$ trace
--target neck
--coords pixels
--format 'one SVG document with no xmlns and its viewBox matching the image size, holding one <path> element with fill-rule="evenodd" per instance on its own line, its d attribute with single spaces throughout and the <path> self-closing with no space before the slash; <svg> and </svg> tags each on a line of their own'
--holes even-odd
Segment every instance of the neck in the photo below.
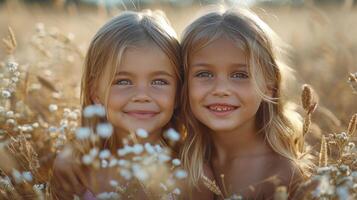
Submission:
<svg viewBox="0 0 357 200">
<path fill-rule="evenodd" d="M 211 132 L 214 148 L 212 153 L 213 159 L 221 163 L 225 163 L 233 160 L 239 158 L 250 157 L 264 155 L 272 152 L 273 151 L 269 145 L 266 142 L 264 138 L 263 133 L 258 133 L 258 132 L 255 126 L 254 120 L 247 123 L 235 130 L 225 131 Z"/>
</svg>

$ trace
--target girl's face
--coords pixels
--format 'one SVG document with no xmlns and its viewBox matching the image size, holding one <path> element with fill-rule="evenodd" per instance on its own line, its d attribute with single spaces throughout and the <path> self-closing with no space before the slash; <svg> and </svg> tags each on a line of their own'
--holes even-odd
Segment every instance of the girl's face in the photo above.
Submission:
<svg viewBox="0 0 357 200">
<path fill-rule="evenodd" d="M 117 131 L 131 132 L 140 128 L 144 129 L 150 133 L 160 132 L 163 127 L 168 123 L 174 112 L 177 79 L 175 74 L 174 67 L 165 53 L 155 45 L 151 44 L 143 46 L 129 48 L 123 53 L 122 61 L 117 71 L 113 82 L 109 91 L 107 110 L 108 114 L 108 119 L 115 127 Z M 99 83 L 102 95 L 105 88 L 103 84 Z M 106 81 L 100 81 L 104 83 Z"/>
<path fill-rule="evenodd" d="M 194 115 L 199 121 L 215 132 L 220 132 L 235 131 L 244 127 L 254 128 L 255 115 L 262 100 L 254 88 L 253 84 L 249 76 L 245 52 L 239 48 L 230 40 L 222 37 L 195 52 L 193 55 L 190 55 L 188 80 L 189 102 Z"/>
</svg>

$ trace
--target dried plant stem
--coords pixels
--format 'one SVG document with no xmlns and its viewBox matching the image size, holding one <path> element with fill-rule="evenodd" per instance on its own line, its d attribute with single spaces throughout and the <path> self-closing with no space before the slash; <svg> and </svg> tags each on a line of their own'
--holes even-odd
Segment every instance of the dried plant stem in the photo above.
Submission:
<svg viewBox="0 0 357 200">
<path fill-rule="evenodd" d="M 328 149 L 327 144 L 325 136 L 322 136 L 321 141 L 321 145 L 319 155 L 319 167 L 323 167 L 327 166 L 328 160 L 328 153 L 327 155 Z"/>
<path fill-rule="evenodd" d="M 357 121 L 357 114 L 354 114 L 351 119 L 348 126 L 347 133 L 349 136 L 349 137 L 353 136 L 354 133 L 356 129 Z"/>
<path fill-rule="evenodd" d="M 9 25 L 8 30 L 9 33 L 8 38 L 4 38 L 3 41 L 6 50 L 8 55 L 14 54 L 13 53 L 15 50 L 17 46 L 17 42 L 13 31 L 11 27 Z"/>
</svg>

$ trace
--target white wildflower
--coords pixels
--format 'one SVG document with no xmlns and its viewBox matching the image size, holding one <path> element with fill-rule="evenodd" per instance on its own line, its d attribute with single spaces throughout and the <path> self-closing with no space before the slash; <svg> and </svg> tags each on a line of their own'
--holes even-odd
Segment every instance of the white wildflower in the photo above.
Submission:
<svg viewBox="0 0 357 200">
<path fill-rule="evenodd" d="M 101 123 L 97 125 L 96 130 L 98 135 L 102 138 L 109 138 L 112 134 L 113 130 L 113 126 L 109 123 Z"/>
<path fill-rule="evenodd" d="M 132 149 L 133 153 L 135 153 L 137 155 L 143 152 L 144 148 L 141 144 L 135 144 Z"/>
<path fill-rule="evenodd" d="M 99 158 L 102 159 L 106 159 L 110 157 L 111 155 L 110 151 L 107 149 L 103 150 L 99 153 Z"/>
<path fill-rule="evenodd" d="M 109 164 L 107 160 L 101 160 L 101 167 L 103 168 L 107 168 Z"/>
<path fill-rule="evenodd" d="M 145 130 L 140 128 L 136 130 L 136 135 L 142 138 L 147 138 L 148 136 L 148 132 Z"/>
<path fill-rule="evenodd" d="M 18 68 L 18 63 L 11 61 L 10 61 L 6 63 L 6 65 L 9 71 L 11 72 L 15 72 Z"/>
<path fill-rule="evenodd" d="M 124 179 L 129 180 L 132 178 L 132 175 L 130 171 L 126 169 L 121 169 L 120 172 L 120 174 Z"/>
<path fill-rule="evenodd" d="M 175 172 L 175 177 L 179 179 L 182 179 L 187 177 L 187 172 L 184 170 L 180 170 L 182 169 L 178 170 Z"/>
<path fill-rule="evenodd" d="M 12 175 L 16 183 L 21 183 L 23 179 L 22 180 L 22 175 L 21 174 L 18 170 L 14 169 L 13 168 Z"/>
<path fill-rule="evenodd" d="M 154 154 L 155 153 L 155 149 L 153 147 L 150 143 L 145 143 L 144 147 L 145 147 L 146 152 L 150 154 Z"/>
<path fill-rule="evenodd" d="M 176 158 L 177 159 L 173 159 L 172 162 L 172 163 L 174 166 L 178 166 L 182 163 L 181 162 L 180 160 Z"/>
<path fill-rule="evenodd" d="M 120 197 L 118 193 L 112 192 L 104 192 L 99 194 L 95 197 L 98 199 L 101 200 L 108 200 L 119 199 Z"/>
<path fill-rule="evenodd" d="M 80 140 L 88 139 L 91 133 L 91 131 L 89 127 L 79 127 L 81 128 L 77 128 L 76 133 L 75 131 L 76 137 L 79 141 Z"/>
<path fill-rule="evenodd" d="M 118 165 L 122 167 L 128 167 L 130 165 L 129 161 L 128 161 L 124 159 L 119 159 L 118 161 Z"/>
<path fill-rule="evenodd" d="M 169 156 L 165 154 L 159 154 L 158 159 L 161 163 L 169 161 L 171 159 L 170 156 Z"/>
<path fill-rule="evenodd" d="M 165 137 L 174 142 L 175 142 L 179 141 L 180 137 L 180 134 L 175 131 L 174 129 L 170 128 L 169 130 L 165 132 Z"/>
<path fill-rule="evenodd" d="M 89 155 L 93 157 L 96 157 L 98 154 L 98 149 L 97 148 L 93 148 L 89 151 Z"/>
<path fill-rule="evenodd" d="M 89 155 L 84 155 L 82 158 L 82 160 L 83 164 L 88 165 L 90 165 L 93 161 L 93 157 L 92 157 Z"/>
<path fill-rule="evenodd" d="M 58 106 L 54 104 L 50 104 L 49 106 L 49 110 L 50 112 L 54 112 L 58 110 Z"/>
<path fill-rule="evenodd" d="M 135 177 L 139 179 L 141 181 L 146 181 L 149 177 L 148 173 L 144 170 L 140 169 L 141 170 L 136 170 L 134 173 Z"/>
<path fill-rule="evenodd" d="M 182 194 L 181 193 L 180 189 L 179 188 L 175 188 L 172 193 L 178 195 Z"/>
<path fill-rule="evenodd" d="M 31 182 L 33 179 L 31 172 L 27 171 L 25 172 L 23 172 L 22 175 L 25 180 L 29 182 Z"/>
<path fill-rule="evenodd" d="M 110 185 L 113 187 L 117 187 L 119 185 L 117 181 L 115 180 L 110 180 Z"/>
<path fill-rule="evenodd" d="M 1 95 L 3 98 L 10 98 L 11 94 L 8 90 L 2 90 Z"/>
</svg>

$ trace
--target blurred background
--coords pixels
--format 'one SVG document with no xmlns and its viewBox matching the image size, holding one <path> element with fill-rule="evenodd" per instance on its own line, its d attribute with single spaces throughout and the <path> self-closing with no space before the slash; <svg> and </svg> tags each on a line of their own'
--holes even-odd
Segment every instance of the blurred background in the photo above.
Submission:
<svg viewBox="0 0 357 200">
<path fill-rule="evenodd" d="M 357 73 L 357 1 L 351 0 L 231 0 L 224 1 L 204 0 L 44 0 L 0 0 L 0 39 L 8 36 L 8 25 L 12 27 L 17 40 L 17 49 L 14 55 L 23 68 L 29 71 L 36 76 L 41 76 L 60 91 L 63 97 L 60 101 L 58 96 L 47 96 L 60 106 L 71 105 L 78 105 L 79 83 L 83 57 L 90 40 L 98 28 L 105 23 L 108 19 L 124 10 L 161 9 L 165 12 L 179 36 L 185 27 L 197 14 L 200 9 L 206 5 L 219 3 L 223 3 L 229 6 L 249 6 L 265 21 L 272 27 L 287 45 L 287 62 L 294 70 L 296 79 L 288 81 L 289 97 L 299 104 L 302 84 L 306 83 L 311 85 L 319 100 L 319 105 L 312 119 L 314 123 L 312 128 L 311 139 L 317 141 L 321 135 L 345 130 L 352 115 L 357 112 L 357 97 L 348 81 L 350 73 Z M 0 48 L 0 61 L 6 58 L 5 50 Z M 35 83 L 39 79 L 34 79 L 33 87 L 37 88 Z M 45 39 L 46 34 L 53 37 Z"/>
</svg>

